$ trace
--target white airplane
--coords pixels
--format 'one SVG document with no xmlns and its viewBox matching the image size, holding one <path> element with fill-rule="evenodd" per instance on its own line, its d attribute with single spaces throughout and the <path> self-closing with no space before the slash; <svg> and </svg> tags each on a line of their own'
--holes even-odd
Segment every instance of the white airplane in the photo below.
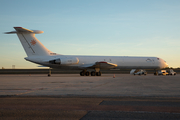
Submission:
<svg viewBox="0 0 180 120">
<path fill-rule="evenodd" d="M 20 40 L 25 51 L 27 55 L 27 57 L 25 57 L 25 60 L 38 64 L 52 68 L 67 69 L 78 70 L 82 70 L 80 73 L 81 76 L 85 76 L 83 75 L 89 76 L 91 73 L 91 76 L 101 76 L 100 68 L 101 69 L 161 69 L 167 67 L 168 65 L 164 60 L 157 57 L 139 57 L 119 56 L 90 56 L 70 55 L 63 55 L 54 53 L 47 49 L 35 36 L 35 34 L 39 34 L 44 32 L 43 31 L 35 30 L 31 30 L 21 27 L 14 27 L 15 31 L 10 32 L 6 32 L 6 34 L 11 34 L 16 33 Z M 89 69 L 93 70 L 90 72 L 87 70 Z M 47 75 L 50 76 L 50 75 L 51 74 Z"/>
</svg>

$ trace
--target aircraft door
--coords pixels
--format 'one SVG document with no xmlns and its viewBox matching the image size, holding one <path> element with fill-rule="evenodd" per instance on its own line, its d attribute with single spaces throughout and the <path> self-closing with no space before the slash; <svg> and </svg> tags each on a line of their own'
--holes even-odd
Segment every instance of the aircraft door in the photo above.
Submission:
<svg viewBox="0 0 180 120">
<path fill-rule="evenodd" d="M 153 58 L 152 60 L 152 64 L 155 64 L 155 60 Z"/>
</svg>

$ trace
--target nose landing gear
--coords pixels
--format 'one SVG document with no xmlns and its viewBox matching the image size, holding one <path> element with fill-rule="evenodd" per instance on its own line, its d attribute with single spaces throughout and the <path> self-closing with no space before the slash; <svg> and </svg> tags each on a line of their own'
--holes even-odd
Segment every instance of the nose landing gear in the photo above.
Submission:
<svg viewBox="0 0 180 120">
<path fill-rule="evenodd" d="M 158 75 L 158 73 L 156 69 L 155 70 L 154 75 Z"/>
</svg>

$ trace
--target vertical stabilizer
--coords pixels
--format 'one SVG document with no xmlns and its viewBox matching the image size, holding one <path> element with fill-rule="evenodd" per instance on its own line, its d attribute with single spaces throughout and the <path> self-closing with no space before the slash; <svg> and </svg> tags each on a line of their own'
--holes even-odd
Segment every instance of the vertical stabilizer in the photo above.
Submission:
<svg viewBox="0 0 180 120">
<path fill-rule="evenodd" d="M 39 34 L 44 32 L 43 31 L 33 30 L 26 29 L 21 27 L 15 27 L 13 28 L 17 31 L 7 32 L 7 34 L 16 33 L 19 38 L 24 49 L 27 55 L 28 56 L 32 56 L 36 55 L 41 56 L 49 56 L 52 52 L 45 47 L 35 36 L 35 34 Z"/>
</svg>

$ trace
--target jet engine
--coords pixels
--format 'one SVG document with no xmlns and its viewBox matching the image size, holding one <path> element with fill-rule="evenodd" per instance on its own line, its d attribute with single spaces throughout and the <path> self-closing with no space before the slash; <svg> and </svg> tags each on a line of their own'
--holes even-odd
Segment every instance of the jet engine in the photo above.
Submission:
<svg viewBox="0 0 180 120">
<path fill-rule="evenodd" d="M 73 58 L 59 58 L 54 60 L 50 60 L 49 63 L 53 64 L 66 65 L 71 65 L 78 64 L 79 63 L 79 59 L 75 57 Z"/>
</svg>

